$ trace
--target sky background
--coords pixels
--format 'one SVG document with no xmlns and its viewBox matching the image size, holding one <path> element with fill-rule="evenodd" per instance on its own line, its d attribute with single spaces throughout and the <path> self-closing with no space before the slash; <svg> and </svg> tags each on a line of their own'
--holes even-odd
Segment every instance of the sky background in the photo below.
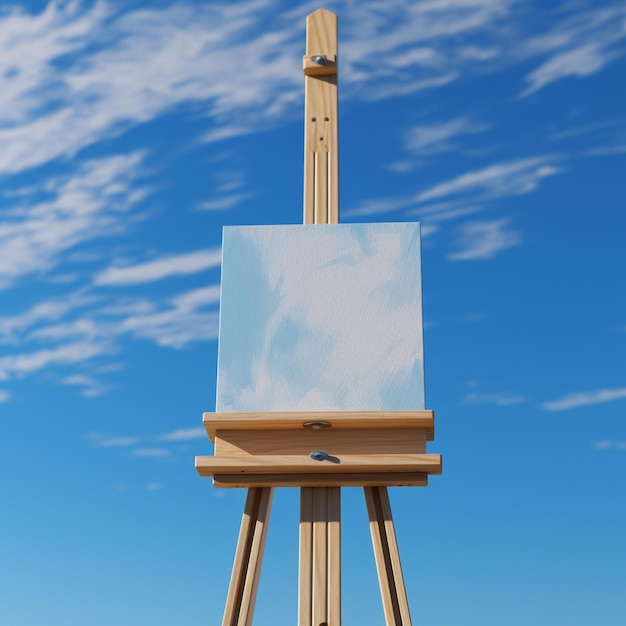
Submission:
<svg viewBox="0 0 626 626">
<path fill-rule="evenodd" d="M 214 409 L 222 225 L 301 223 L 302 213 L 304 17 L 319 4 L 262 0 L 218 2 L 120 2 L 2 2 L 0 17 L 0 624 L 11 626 L 220 624 L 245 492 L 216 489 L 194 472 L 193 458 L 212 451 L 200 415 Z M 345 222 L 421 221 L 422 225 L 426 387 L 426 406 L 436 411 L 436 432 L 428 451 L 443 453 L 445 471 L 426 488 L 393 489 L 391 496 L 413 621 L 433 626 L 622 625 L 626 622 L 626 500 L 626 302 L 624 280 L 626 121 L 626 5 L 608 1 L 525 2 L 512 0 L 342 1 L 325 3 L 339 15 L 341 220 Z M 275 498 L 254 624 L 293 625 L 296 616 L 298 491 L 279 489 Z M 383 624 L 362 492 L 347 488 L 343 493 L 344 625 Z"/>
</svg>

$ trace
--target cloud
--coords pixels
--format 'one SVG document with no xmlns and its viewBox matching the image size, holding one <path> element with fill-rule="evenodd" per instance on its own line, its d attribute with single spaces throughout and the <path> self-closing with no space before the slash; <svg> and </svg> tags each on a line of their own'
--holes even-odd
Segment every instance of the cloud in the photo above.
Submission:
<svg viewBox="0 0 626 626">
<path fill-rule="evenodd" d="M 526 402 L 525 396 L 508 393 L 483 393 L 473 392 L 465 395 L 463 402 L 465 404 L 493 404 L 499 406 L 509 406 L 521 403 Z"/>
<path fill-rule="evenodd" d="M 203 6 L 188 4 L 174 4 L 165 8 L 141 9 L 123 12 L 113 3 L 100 2 L 88 9 L 78 2 L 52 3 L 40 14 L 30 14 L 16 9 L 0 18 L 0 32 L 9 34 L 0 39 L 0 57 L 5 65 L 2 113 L 0 117 L 0 172 L 19 172 L 62 156 L 72 156 L 86 146 L 119 133 L 131 126 L 149 121 L 184 103 L 202 103 L 210 115 L 232 120 L 254 111 L 256 118 L 279 118 L 286 106 L 295 104 L 302 79 L 298 59 L 299 42 L 292 28 L 260 28 L 273 3 L 251 0 L 237 4 Z"/>
<path fill-rule="evenodd" d="M 204 427 L 193 427 L 195 428 L 177 429 L 159 436 L 157 439 L 161 441 L 182 441 L 196 439 L 202 439 L 208 437 Z"/>
<path fill-rule="evenodd" d="M 7 390 L 1 389 L 0 390 L 0 404 L 3 403 L 7 402 L 10 398 L 10 394 Z"/>
<path fill-rule="evenodd" d="M 15 376 L 24 376 L 52 366 L 76 364 L 91 360 L 110 351 L 110 346 L 104 342 L 86 340 L 63 344 L 52 348 L 26 352 L 0 357 L 0 380 Z"/>
<path fill-rule="evenodd" d="M 189 275 L 219 266 L 221 262 L 221 248 L 213 248 L 175 255 L 165 256 L 140 264 L 124 266 L 112 266 L 97 275 L 94 280 L 95 284 L 111 286 L 126 286 L 152 282 L 174 276 Z"/>
<path fill-rule="evenodd" d="M 550 411 L 558 411 L 576 408 L 583 406 L 593 405 L 626 398 L 626 387 L 623 388 L 605 389 L 588 392 L 576 393 L 570 394 L 556 400 L 549 401 L 542 404 L 541 408 Z"/>
<path fill-rule="evenodd" d="M 590 76 L 602 68 L 611 59 L 617 55 L 604 49 L 598 44 L 588 44 L 556 55 L 528 75 L 525 80 L 530 84 L 528 88 L 522 92 L 521 96 L 527 96 L 556 81 L 570 76 L 583 77 Z"/>
<path fill-rule="evenodd" d="M 250 132 L 262 132 L 300 114 L 302 76 L 299 60 L 304 32 L 304 15 L 317 6 L 304 4 L 289 10 L 273 0 L 244 0 L 233 4 L 172 3 L 168 6 L 126 10 L 118 3 L 51 2 L 39 14 L 14 7 L 0 17 L 0 172 L 15 174 L 62 157 L 72 157 L 85 148 L 183 107 L 212 121 L 204 136 L 206 141 L 216 141 Z M 330 7 L 342 15 L 341 47 L 342 91 L 343 97 L 380 100 L 444 86 L 469 72 L 499 71 L 505 66 L 551 55 L 526 76 L 528 94 L 568 75 L 587 76 L 599 71 L 608 61 L 622 54 L 624 8 L 618 5 L 594 10 L 564 9 L 540 37 L 524 38 L 524 19 L 538 20 L 537 14 L 526 15 L 513 0 L 453 0 L 413 3 L 402 0 L 386 0 L 384 12 L 377 2 L 360 2 L 357 10 L 349 0 L 339 0 Z M 207 202 L 215 208 L 239 201 L 235 195 Z"/>
<path fill-rule="evenodd" d="M 411 152 L 420 155 L 430 155 L 449 151 L 455 148 L 457 144 L 452 140 L 462 135 L 477 133 L 485 130 L 486 126 L 474 123 L 467 118 L 462 117 L 450 120 L 445 122 L 421 125 L 416 126 L 409 130 L 404 138 L 405 148 Z"/>
<path fill-rule="evenodd" d="M 280 11 L 280 4 L 270 0 L 247 0 L 223 4 L 176 3 L 166 7 L 123 10 L 118 3 L 98 2 L 90 7 L 80 2 L 52 2 L 38 14 L 14 8 L 0 16 L 0 144 L 0 172 L 17 173 L 61 157 L 71 157 L 84 148 L 185 105 L 201 111 L 216 124 L 205 133 L 205 140 L 217 141 L 240 134 L 267 130 L 269 124 L 278 124 L 300 113 L 302 76 L 300 62 L 306 7 Z M 347 97 L 379 99 L 440 87 L 456 79 L 464 71 L 486 63 L 497 54 L 497 25 L 510 15 L 513 2 L 486 0 L 448 0 L 444 2 L 407 3 L 403 0 L 388 0 L 382 13 L 375 2 L 360 4 L 357 11 L 346 1 L 335 2 L 334 9 L 345 16 L 342 25 L 342 93 Z M 467 41 L 471 36 L 481 37 L 480 46 Z"/>
<path fill-rule="evenodd" d="M 519 245 L 521 241 L 521 233 L 504 229 L 508 223 L 506 219 L 492 221 L 480 221 L 470 222 L 461 226 L 455 244 L 459 250 L 446 256 L 450 260 L 458 261 L 475 260 L 487 260 L 492 258 L 499 252 L 505 249 Z"/>
<path fill-rule="evenodd" d="M 62 299 L 52 299 L 39 302 L 20 314 L 0 318 L 0 343 L 15 343 L 19 341 L 19 334 L 27 330 L 37 323 L 56 320 L 96 300 L 94 297 L 87 296 L 82 292 L 68 294 Z"/>
<path fill-rule="evenodd" d="M 219 300 L 219 286 L 215 285 L 190 291 L 173 298 L 165 307 L 159 309 L 155 308 L 149 312 L 130 315 L 121 320 L 116 327 L 116 333 L 129 333 L 138 338 L 151 339 L 161 346 L 178 349 L 184 347 L 191 342 L 216 339 L 218 330 L 218 314 L 216 310 L 208 311 L 204 307 L 216 304 Z"/>
<path fill-rule="evenodd" d="M 492 38 L 498 31 L 497 27 L 510 13 L 511 2 L 494 2 L 490 0 L 448 0 L 442 3 L 436 2 L 408 3 L 402 0 L 387 0 L 383 13 L 378 3 L 359 3 L 358 10 L 347 10 L 348 22 L 342 22 L 342 32 L 345 38 L 341 47 L 342 74 L 348 78 L 347 89 L 359 97 L 376 100 L 443 86 L 457 79 L 464 70 L 470 70 L 482 61 L 476 56 L 469 58 L 467 52 L 467 37 L 480 36 L 484 48 L 493 48 Z"/>
<path fill-rule="evenodd" d="M 28 197 L 5 209 L 0 227 L 0 289 L 5 289 L 22 277 L 38 272 L 48 272 L 62 260 L 64 253 L 82 243 L 123 231 L 127 228 L 127 212 L 144 197 L 146 190 L 135 186 L 140 164 L 143 156 L 141 151 L 126 155 L 120 155 L 86 161 L 73 174 L 48 180 Z"/>
<path fill-rule="evenodd" d="M 594 449 L 599 450 L 606 450 L 611 449 L 622 450 L 626 450 L 626 441 L 601 440 L 594 443 L 593 445 Z"/>
<path fill-rule="evenodd" d="M 404 210 L 406 216 L 416 217 L 428 227 L 436 228 L 441 222 L 457 220 L 483 211 L 501 197 L 527 194 L 536 190 L 543 180 L 564 171 L 556 163 L 557 157 L 549 155 L 496 163 L 465 173 L 435 185 L 411 196 L 370 199 L 360 205 L 344 212 L 348 216 L 375 214 Z M 500 251 L 519 245 L 523 239 L 521 233 L 507 228 L 509 222 L 507 217 L 495 220 L 473 221 L 466 222 L 457 227 L 456 236 L 452 244 L 456 250 L 446 256 L 449 261 L 493 259 Z"/>
<path fill-rule="evenodd" d="M 138 448 L 140 449 L 133 450 L 130 454 L 133 456 L 141 457 L 145 457 L 162 458 L 170 456 L 170 452 L 162 448 Z"/>
<path fill-rule="evenodd" d="M 213 211 L 218 211 L 231 209 L 246 200 L 254 196 L 256 194 L 249 192 L 237 192 L 223 195 L 219 197 L 214 197 L 208 200 L 199 203 L 198 207 L 200 210 Z"/>
<path fill-rule="evenodd" d="M 69 376 L 61 380 L 61 384 L 68 385 L 74 385 L 82 387 L 81 395 L 85 397 L 97 397 L 103 394 L 107 391 L 107 387 L 103 385 L 92 377 L 80 374 Z"/>
<path fill-rule="evenodd" d="M 96 444 L 99 447 L 128 447 L 136 445 L 140 440 L 138 437 L 118 437 L 114 438 L 99 439 Z"/>
<path fill-rule="evenodd" d="M 522 56 L 536 56 L 550 54 L 548 58 L 524 78 L 528 86 L 520 95 L 524 97 L 536 92 L 548 85 L 568 77 L 585 77 L 593 75 L 604 68 L 610 61 L 624 55 L 623 41 L 626 37 L 626 30 L 623 26 L 626 15 L 626 8 L 620 4 L 614 4 L 595 9 L 578 10 L 569 15 L 566 13 L 564 18 L 547 31 L 522 43 L 520 50 Z"/>
<path fill-rule="evenodd" d="M 70 374 L 59 379 L 61 384 L 78 386 L 85 397 L 95 397 L 106 392 L 111 386 L 98 380 L 101 375 L 120 368 L 119 364 L 99 364 L 95 369 L 93 363 L 120 351 L 123 338 L 129 336 L 135 339 L 150 340 L 163 347 L 178 349 L 195 342 L 216 339 L 218 326 L 217 307 L 219 300 L 219 284 L 186 291 L 160 301 L 140 299 L 123 299 L 112 302 L 108 299 L 92 297 L 83 292 L 68 295 L 65 305 L 59 300 L 48 300 L 29 308 L 25 312 L 0 319 L 0 341 L 10 347 L 0 359 L 0 381 L 78 365 L 90 368 L 90 375 L 83 372 Z"/>
<path fill-rule="evenodd" d="M 395 211 L 406 210 L 408 215 L 417 215 L 429 221 L 451 219 L 484 210 L 484 205 L 499 198 L 530 193 L 538 189 L 543 180 L 562 172 L 563 168 L 556 165 L 557 156 L 547 155 L 494 163 L 478 170 L 473 170 L 437 184 L 413 195 L 368 199 L 355 207 L 347 209 L 343 214 L 350 217 L 379 214 Z"/>
<path fill-rule="evenodd" d="M 561 169 L 553 164 L 554 157 L 542 156 L 497 163 L 481 169 L 463 174 L 451 180 L 440 183 L 419 194 L 416 199 L 417 203 L 435 200 L 464 193 L 479 191 L 485 193 L 488 198 L 492 198 L 513 195 L 522 195 L 535 190 L 543 179 L 560 173 Z"/>
</svg>

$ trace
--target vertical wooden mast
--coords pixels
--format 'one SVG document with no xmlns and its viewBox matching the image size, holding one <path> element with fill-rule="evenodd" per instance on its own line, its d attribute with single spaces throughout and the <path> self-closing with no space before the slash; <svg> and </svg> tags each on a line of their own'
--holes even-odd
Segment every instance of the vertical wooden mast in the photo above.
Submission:
<svg viewBox="0 0 626 626">
<path fill-rule="evenodd" d="M 303 59 L 303 69 L 305 76 L 305 140 L 304 163 L 304 224 L 339 223 L 338 159 L 337 48 L 337 15 L 324 9 L 320 9 L 307 16 L 306 53 Z"/>
<path fill-rule="evenodd" d="M 304 197 L 304 224 L 339 223 L 337 58 L 338 46 L 337 15 L 320 8 L 306 18 L 306 53 L 302 60 L 305 79 Z M 340 505 L 340 487 L 308 487 L 301 490 L 298 626 L 340 626 L 341 619 Z"/>
</svg>

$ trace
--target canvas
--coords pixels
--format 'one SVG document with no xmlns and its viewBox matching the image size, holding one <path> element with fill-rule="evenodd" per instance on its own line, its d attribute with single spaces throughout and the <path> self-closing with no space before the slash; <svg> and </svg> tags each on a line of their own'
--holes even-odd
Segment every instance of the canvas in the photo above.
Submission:
<svg viewBox="0 0 626 626">
<path fill-rule="evenodd" d="M 419 223 L 350 224 L 224 227 L 216 410 L 220 412 L 239 411 L 409 410 L 425 408 L 424 393 L 420 246 Z"/>
</svg>

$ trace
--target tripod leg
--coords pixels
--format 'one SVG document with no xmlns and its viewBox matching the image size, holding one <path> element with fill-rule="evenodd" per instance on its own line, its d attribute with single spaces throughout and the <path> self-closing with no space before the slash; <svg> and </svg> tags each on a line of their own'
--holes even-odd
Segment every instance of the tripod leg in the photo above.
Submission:
<svg viewBox="0 0 626 626">
<path fill-rule="evenodd" d="M 411 621 L 402 572 L 388 494 L 386 487 L 365 487 L 364 490 L 370 524 L 370 527 L 386 623 L 387 626 L 411 626 Z"/>
<path fill-rule="evenodd" d="M 341 615 L 340 548 L 340 488 L 313 487 L 301 489 L 300 558 L 298 626 L 340 626 Z"/>
<path fill-rule="evenodd" d="M 230 582 L 222 626 L 251 626 L 259 580 L 273 494 L 273 488 L 250 488 L 247 495 Z"/>
<path fill-rule="evenodd" d="M 328 571 L 327 612 L 328 626 L 341 626 L 341 540 L 340 536 L 341 516 L 341 493 L 339 487 L 328 487 L 328 529 L 327 546 L 328 560 L 327 565 Z"/>
</svg>

